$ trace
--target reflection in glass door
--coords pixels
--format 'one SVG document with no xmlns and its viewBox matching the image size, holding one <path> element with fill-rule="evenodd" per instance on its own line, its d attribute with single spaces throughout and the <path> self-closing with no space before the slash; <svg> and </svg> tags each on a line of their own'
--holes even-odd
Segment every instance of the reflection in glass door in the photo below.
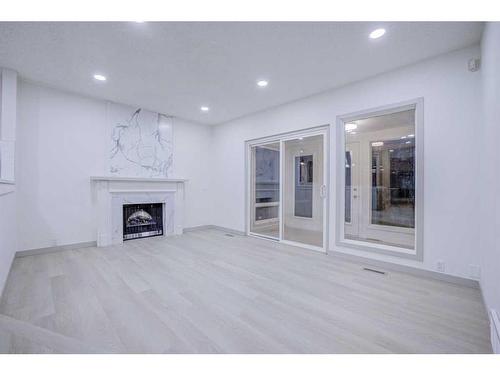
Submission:
<svg viewBox="0 0 500 375">
<path fill-rule="evenodd" d="M 326 190 L 324 183 L 324 134 L 314 135 L 315 136 L 304 137 L 283 141 L 283 216 L 282 239 L 320 248 L 324 248 L 324 201 Z"/>
<path fill-rule="evenodd" d="M 279 239 L 280 181 L 280 142 L 255 146 L 251 146 L 250 177 L 250 232 L 254 234 Z"/>
<path fill-rule="evenodd" d="M 353 142 L 345 145 L 345 210 L 344 214 L 345 226 L 345 234 L 346 238 L 358 236 L 359 232 L 359 209 L 360 205 L 359 168 L 359 142 Z"/>
</svg>

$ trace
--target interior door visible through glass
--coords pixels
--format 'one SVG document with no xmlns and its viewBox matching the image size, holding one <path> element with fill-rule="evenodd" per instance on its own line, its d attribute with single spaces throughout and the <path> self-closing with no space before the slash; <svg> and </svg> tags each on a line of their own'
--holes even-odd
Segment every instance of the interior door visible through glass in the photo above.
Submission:
<svg viewBox="0 0 500 375">
<path fill-rule="evenodd" d="M 325 188 L 324 183 L 324 165 L 323 134 L 284 141 L 283 171 L 283 239 L 317 247 L 323 247 L 324 203 Z"/>
<path fill-rule="evenodd" d="M 261 235 L 278 239 L 279 235 L 280 182 L 280 142 L 251 147 L 251 177 L 250 224 L 250 232 Z"/>
<path fill-rule="evenodd" d="M 345 189 L 344 238 L 348 240 L 360 241 L 365 243 L 411 249 L 415 249 L 416 203 L 416 155 L 415 108 L 405 108 L 388 114 L 368 116 L 346 123 L 344 128 L 346 157 Z"/>
</svg>

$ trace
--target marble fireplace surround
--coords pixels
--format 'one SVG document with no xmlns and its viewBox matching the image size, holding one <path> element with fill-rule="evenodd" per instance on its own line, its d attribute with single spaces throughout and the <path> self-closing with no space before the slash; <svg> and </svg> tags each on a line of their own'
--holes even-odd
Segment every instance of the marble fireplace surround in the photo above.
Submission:
<svg viewBox="0 0 500 375">
<path fill-rule="evenodd" d="M 123 243 L 123 204 L 163 203 L 164 227 L 164 235 L 183 234 L 183 215 L 185 195 L 184 185 L 187 180 L 183 179 L 159 178 L 150 178 L 90 176 L 93 191 L 92 201 L 96 219 L 97 243 L 99 247 Z"/>
</svg>

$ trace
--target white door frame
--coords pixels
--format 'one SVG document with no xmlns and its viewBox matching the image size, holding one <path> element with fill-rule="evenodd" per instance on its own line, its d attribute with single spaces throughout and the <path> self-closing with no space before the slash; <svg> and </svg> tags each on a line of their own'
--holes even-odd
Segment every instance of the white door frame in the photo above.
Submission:
<svg viewBox="0 0 500 375">
<path fill-rule="evenodd" d="M 329 233 L 328 229 L 329 215 L 329 180 L 330 182 L 329 169 L 330 156 L 329 149 L 329 138 L 330 125 L 322 125 L 322 126 L 284 133 L 266 137 L 249 140 L 245 141 L 245 168 L 246 172 L 245 191 L 245 223 L 246 235 L 279 242 L 326 253 L 328 248 Z M 284 142 L 302 137 L 309 137 L 322 134 L 323 138 L 323 182 L 324 188 L 322 188 L 323 194 L 323 246 L 319 247 L 298 242 L 293 241 L 283 240 L 283 198 L 284 194 L 283 189 L 283 158 Z M 279 238 L 276 238 L 251 232 L 250 227 L 251 203 L 251 184 L 252 180 L 251 175 L 251 169 L 252 165 L 251 160 L 251 147 L 280 142 L 280 193 L 279 216 Z"/>
</svg>

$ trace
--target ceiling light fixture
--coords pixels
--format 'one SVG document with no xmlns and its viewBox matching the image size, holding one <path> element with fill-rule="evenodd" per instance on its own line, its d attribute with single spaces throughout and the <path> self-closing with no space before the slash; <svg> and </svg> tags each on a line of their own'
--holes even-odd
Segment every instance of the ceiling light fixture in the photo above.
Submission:
<svg viewBox="0 0 500 375">
<path fill-rule="evenodd" d="M 264 87 L 268 86 L 268 83 L 270 83 L 266 80 L 259 80 L 258 82 L 257 80 L 257 85 L 260 87 Z"/>
<path fill-rule="evenodd" d="M 413 134 L 409 134 L 408 137 L 411 138 L 415 137 L 415 135 Z"/>
<path fill-rule="evenodd" d="M 105 81 L 107 80 L 106 76 L 99 74 L 94 74 L 93 77 L 96 80 L 101 81 Z"/>
<path fill-rule="evenodd" d="M 380 147 L 384 145 L 384 142 L 378 141 L 380 142 L 372 142 L 371 146 L 372 145 L 374 147 Z"/>
<path fill-rule="evenodd" d="M 378 28 L 370 33 L 369 36 L 372 39 L 377 39 L 383 36 L 386 32 L 386 30 L 382 28 Z"/>
<path fill-rule="evenodd" d="M 207 112 L 211 109 L 207 106 L 202 106 L 201 105 L 200 110 L 204 112 Z"/>
<path fill-rule="evenodd" d="M 357 129 L 357 124 L 353 123 L 346 123 L 345 126 L 345 131 L 352 131 L 356 129 Z"/>
</svg>

